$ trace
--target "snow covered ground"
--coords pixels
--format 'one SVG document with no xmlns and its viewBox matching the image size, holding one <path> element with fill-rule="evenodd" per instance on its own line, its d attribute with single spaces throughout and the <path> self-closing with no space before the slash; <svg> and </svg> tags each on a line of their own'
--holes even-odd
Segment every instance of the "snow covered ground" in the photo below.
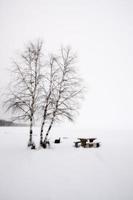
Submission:
<svg viewBox="0 0 133 200">
<path fill-rule="evenodd" d="M 57 129 L 52 131 L 50 139 L 51 141 L 51 149 L 30 150 L 26 148 L 28 137 L 28 128 L 10 128 L 5 127 L 0 129 L 0 200 L 89 200 L 133 200 L 133 151 L 133 131 L 80 131 L 65 129 L 66 130 Z M 80 136 L 96 136 L 103 145 L 99 148 L 75 148 L 72 143 Z M 62 144 L 53 144 L 54 138 L 62 137 Z M 34 135 L 35 140 L 38 140 L 38 128 L 36 128 Z"/>
</svg>

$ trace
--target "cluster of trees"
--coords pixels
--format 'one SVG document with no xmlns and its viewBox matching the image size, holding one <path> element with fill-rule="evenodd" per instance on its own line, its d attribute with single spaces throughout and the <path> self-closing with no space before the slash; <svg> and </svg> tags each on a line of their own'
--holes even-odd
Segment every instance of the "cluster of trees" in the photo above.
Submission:
<svg viewBox="0 0 133 200">
<path fill-rule="evenodd" d="M 52 54 L 47 57 L 43 48 L 43 42 L 39 40 L 34 42 L 29 42 L 22 53 L 20 54 L 18 59 L 13 62 L 12 75 L 12 79 L 7 97 L 5 104 L 8 111 L 12 111 L 15 115 L 13 120 L 22 120 L 29 121 L 29 137 L 28 146 L 32 147 L 34 143 L 33 140 L 33 126 L 38 119 L 41 123 L 40 130 L 40 146 L 46 147 L 46 143 L 48 139 L 49 134 L 55 122 L 57 122 L 66 118 L 71 121 L 73 121 L 74 117 L 78 110 L 80 101 L 82 94 L 83 88 L 81 79 L 78 77 L 75 65 L 76 61 L 76 56 L 69 47 L 63 48 L 65 47 L 60 48 L 56 55 Z"/>
</svg>

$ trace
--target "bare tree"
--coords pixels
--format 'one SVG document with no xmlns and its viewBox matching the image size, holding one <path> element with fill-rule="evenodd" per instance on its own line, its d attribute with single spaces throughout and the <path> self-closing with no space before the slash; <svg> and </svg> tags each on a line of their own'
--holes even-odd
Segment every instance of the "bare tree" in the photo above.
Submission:
<svg viewBox="0 0 133 200">
<path fill-rule="evenodd" d="M 51 55 L 46 65 L 45 72 L 43 74 L 43 82 L 41 93 L 41 98 L 42 100 L 40 104 L 41 106 L 41 110 L 43 110 L 42 116 L 42 120 L 40 134 L 40 145 L 43 145 L 43 137 L 44 127 L 46 124 L 51 118 L 51 117 L 53 110 L 53 102 L 55 98 L 54 93 L 55 88 L 56 90 L 56 86 L 58 82 L 59 77 L 60 69 L 56 62 L 56 57 L 52 55 Z"/>
<path fill-rule="evenodd" d="M 43 42 L 38 40 L 34 43 L 30 42 L 26 47 L 24 51 L 20 56 L 20 61 L 14 61 L 13 64 L 13 71 L 12 69 L 13 77 L 14 79 L 12 84 L 10 85 L 10 89 L 6 103 L 7 107 L 8 110 L 12 110 L 12 112 L 16 114 L 15 120 L 26 120 L 30 121 L 30 130 L 28 146 L 32 146 L 33 145 L 33 141 L 32 137 L 33 133 L 33 123 L 36 111 L 37 111 L 38 107 L 39 96 L 40 90 L 40 84 L 42 77 L 41 73 L 42 65 L 41 61 L 42 55 L 42 48 Z"/>
<path fill-rule="evenodd" d="M 51 71 L 50 76 L 51 74 L 49 92 L 47 97 L 49 98 L 47 103 L 45 105 L 45 110 L 48 105 L 49 105 L 51 109 L 49 113 L 49 125 L 44 139 L 44 143 L 46 142 L 51 129 L 54 123 L 58 121 L 58 120 L 62 120 L 63 118 L 67 118 L 68 120 L 73 121 L 74 119 L 75 114 L 77 111 L 79 107 L 79 101 L 82 95 L 83 90 L 82 83 L 81 79 L 79 78 L 78 77 L 75 66 L 76 57 L 72 52 L 70 48 L 61 48 L 60 54 L 57 58 L 57 56 L 52 59 L 51 67 Z M 52 69 L 54 68 L 55 70 Z M 45 113 L 46 109 L 44 112 Z"/>
</svg>

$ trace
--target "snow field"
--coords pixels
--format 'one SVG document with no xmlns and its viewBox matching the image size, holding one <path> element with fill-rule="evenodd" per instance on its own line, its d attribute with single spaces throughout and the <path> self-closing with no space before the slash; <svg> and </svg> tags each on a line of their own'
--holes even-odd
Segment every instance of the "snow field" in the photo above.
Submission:
<svg viewBox="0 0 133 200">
<path fill-rule="evenodd" d="M 96 200 L 133 200 L 133 192 L 132 188 L 133 184 L 133 155 L 132 157 L 133 147 L 132 143 L 133 137 L 133 131 L 84 131 L 67 129 L 63 130 L 59 129 L 53 130 L 50 137 L 51 147 L 47 149 L 30 150 L 26 147 L 28 139 L 28 128 L 9 127 L 0 128 L 0 200 L 89 200 L 87 199 Z M 98 138 L 102 145 L 100 148 L 74 148 L 73 143 L 79 136 L 86 137 L 93 136 Z M 39 129 L 35 127 L 34 136 L 36 143 L 39 141 L 38 138 Z M 53 144 L 54 139 L 60 137 L 61 137 L 61 144 Z"/>
</svg>

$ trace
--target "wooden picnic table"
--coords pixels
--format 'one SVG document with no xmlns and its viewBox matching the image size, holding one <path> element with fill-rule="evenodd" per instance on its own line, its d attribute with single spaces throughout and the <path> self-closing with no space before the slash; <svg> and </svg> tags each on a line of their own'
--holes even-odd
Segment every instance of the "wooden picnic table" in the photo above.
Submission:
<svg viewBox="0 0 133 200">
<path fill-rule="evenodd" d="M 74 141 L 75 147 L 80 147 L 80 146 L 84 147 L 88 147 L 91 148 L 92 147 L 96 147 L 94 148 L 100 147 L 100 143 L 98 142 L 93 142 L 98 138 L 76 138 L 79 140 L 75 142 Z"/>
<path fill-rule="evenodd" d="M 80 140 L 81 146 L 86 147 L 87 142 L 91 143 L 92 145 L 93 143 L 93 141 L 97 139 L 95 138 L 77 138 Z"/>
<path fill-rule="evenodd" d="M 81 142 L 85 142 L 89 141 L 90 143 L 97 139 L 98 138 L 78 138 Z"/>
</svg>

